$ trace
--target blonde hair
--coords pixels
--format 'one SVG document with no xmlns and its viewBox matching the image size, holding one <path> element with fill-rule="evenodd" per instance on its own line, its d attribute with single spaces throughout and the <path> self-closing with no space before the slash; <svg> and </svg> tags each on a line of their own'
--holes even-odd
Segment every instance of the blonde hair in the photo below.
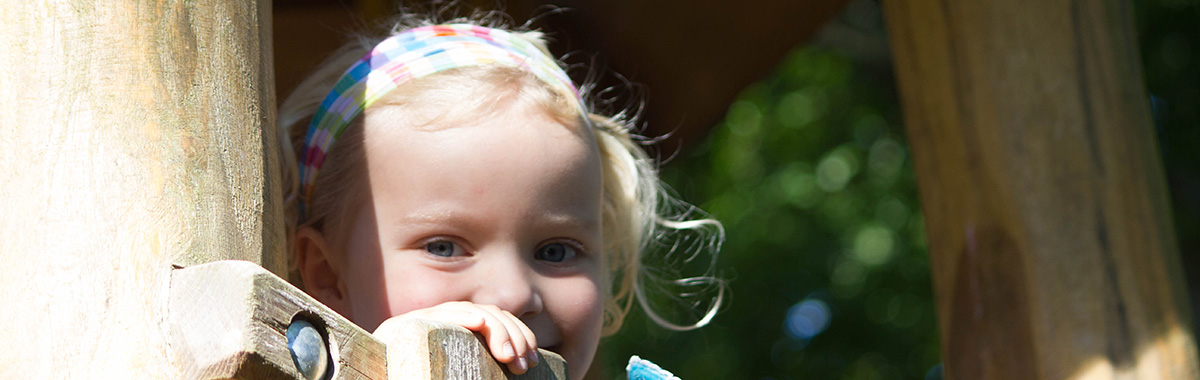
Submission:
<svg viewBox="0 0 1200 380">
<path fill-rule="evenodd" d="M 562 93 L 523 70 L 500 67 L 476 66 L 449 70 L 407 83 L 390 93 L 382 104 L 419 104 L 422 98 L 453 91 L 498 92 L 496 96 L 516 95 L 520 99 L 533 102 L 568 124 L 590 125 L 601 156 L 603 191 L 601 227 L 604 241 L 604 261 L 607 266 L 602 285 L 607 293 L 604 298 L 604 336 L 618 330 L 634 302 L 641 306 L 649 318 L 667 329 L 686 330 L 701 327 L 710 321 L 722 303 L 725 290 L 724 283 L 712 274 L 717 251 L 724 238 L 722 226 L 716 220 L 703 218 L 702 212 L 671 197 L 660 182 L 654 165 L 631 131 L 633 123 L 621 112 L 612 117 L 588 113 L 585 121 L 579 114 L 587 107 L 571 94 Z M 436 22 L 405 17 L 394 24 L 389 34 L 373 38 L 360 37 L 338 50 L 299 85 L 280 107 L 278 122 L 281 149 L 284 178 L 289 261 L 292 280 L 297 283 L 293 244 L 296 228 L 309 225 L 337 239 L 345 237 L 349 210 L 357 210 L 359 205 L 351 204 L 365 187 L 362 115 L 354 119 L 330 149 L 306 210 L 305 220 L 300 220 L 297 202 L 299 191 L 297 152 L 302 149 L 310 120 L 322 100 L 347 68 L 385 38 L 416 26 L 431 25 Z M 681 257 L 686 263 L 703 257 L 709 260 L 702 276 L 671 280 L 643 265 L 645 252 L 666 246 L 664 257 Z M 647 284 L 660 284 L 672 300 L 697 299 L 684 308 L 701 314 L 694 323 L 671 322 L 652 303 Z M 475 116 L 493 103 L 482 97 L 474 104 L 454 107 L 456 113 Z M 517 32 L 549 54 L 540 32 Z M 679 232 L 696 232 L 680 242 L 673 240 Z M 697 289 L 702 291 L 671 291 L 670 287 Z M 331 246 L 340 247 L 345 241 L 330 240 Z M 470 22 L 479 24 L 484 22 L 456 19 L 455 23 Z M 440 124 L 430 120 L 422 124 Z"/>
</svg>

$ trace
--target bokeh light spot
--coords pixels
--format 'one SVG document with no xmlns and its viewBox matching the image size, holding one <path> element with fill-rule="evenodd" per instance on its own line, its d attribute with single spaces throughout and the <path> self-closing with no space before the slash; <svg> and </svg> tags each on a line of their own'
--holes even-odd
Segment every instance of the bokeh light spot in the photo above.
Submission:
<svg viewBox="0 0 1200 380">
<path fill-rule="evenodd" d="M 889 128 L 886 121 L 880 116 L 874 113 L 866 113 L 857 120 L 854 125 L 854 139 L 860 146 L 867 147 Z"/>
<path fill-rule="evenodd" d="M 788 310 L 787 315 L 785 332 L 792 338 L 802 340 L 809 340 L 824 331 L 828 326 L 832 316 L 829 308 L 825 302 L 820 299 L 809 298 L 794 305 Z"/>
<path fill-rule="evenodd" d="M 820 162 L 817 169 L 818 185 L 824 190 L 828 192 L 837 192 L 844 188 L 850 177 L 850 172 L 848 163 L 840 157 L 836 156 L 830 156 Z"/>
<path fill-rule="evenodd" d="M 781 171 L 779 175 L 779 184 L 783 191 L 788 202 L 802 209 L 807 209 L 816 205 L 823 195 L 818 187 L 816 178 L 812 172 L 810 167 L 800 162 L 794 162 Z"/>
<path fill-rule="evenodd" d="M 776 117 L 778 122 L 785 127 L 797 129 L 805 127 L 820 115 L 819 113 L 825 109 L 822 95 L 814 90 L 810 87 L 807 87 L 791 92 L 780 100 L 777 106 L 776 113 Z"/>
<path fill-rule="evenodd" d="M 886 227 L 874 225 L 869 225 L 859 230 L 854 239 L 852 252 L 857 260 L 865 264 L 874 266 L 886 263 L 892 258 L 894 239 L 892 231 Z"/>
<path fill-rule="evenodd" d="M 900 172 L 903 167 L 905 156 L 905 148 L 898 142 L 890 138 L 880 138 L 870 148 L 868 160 L 868 170 L 870 177 L 878 183 L 886 185 L 891 184 Z"/>
<path fill-rule="evenodd" d="M 762 120 L 762 112 L 753 102 L 745 100 L 738 100 L 731 105 L 726 116 L 726 122 L 732 132 L 737 135 L 752 135 L 758 132 L 760 128 Z"/>
<path fill-rule="evenodd" d="M 855 154 L 849 149 L 844 147 L 840 147 L 835 149 L 825 156 L 818 164 L 816 172 L 818 185 L 824 190 L 831 193 L 841 191 L 858 171 L 859 167 L 859 161 Z"/>
</svg>

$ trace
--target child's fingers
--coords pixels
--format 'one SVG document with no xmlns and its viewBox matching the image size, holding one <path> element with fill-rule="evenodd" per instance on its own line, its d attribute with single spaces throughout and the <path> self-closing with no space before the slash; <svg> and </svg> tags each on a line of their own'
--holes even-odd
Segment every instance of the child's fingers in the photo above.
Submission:
<svg viewBox="0 0 1200 380">
<path fill-rule="evenodd" d="M 521 333 L 525 336 L 527 345 L 529 350 L 526 355 L 530 361 L 530 367 L 536 366 L 539 362 L 537 354 L 538 345 L 536 336 L 532 331 L 525 323 L 514 317 L 517 322 L 518 327 L 521 329 Z"/>
<path fill-rule="evenodd" d="M 510 313 L 492 305 L 481 305 L 480 309 L 489 314 L 488 322 L 496 321 L 496 324 L 490 324 L 486 327 L 496 329 L 485 335 L 489 340 L 489 345 L 497 359 L 508 364 L 509 370 L 515 374 L 523 374 L 529 367 L 529 362 L 526 356 L 529 350 L 526 336 L 519 326 L 523 323 Z M 498 351 L 502 355 L 495 355 Z M 504 334 L 499 334 L 502 329 Z"/>
<path fill-rule="evenodd" d="M 473 331 L 477 331 L 483 327 L 486 323 L 485 319 L 478 311 L 466 309 L 452 308 L 436 308 L 423 309 L 404 314 L 407 317 L 436 320 L 461 326 Z"/>
<path fill-rule="evenodd" d="M 449 302 L 426 310 L 447 312 L 451 311 L 468 313 L 481 319 L 483 323 L 477 328 L 471 330 L 481 333 L 484 337 L 493 356 L 499 361 L 506 363 L 512 362 L 527 351 L 523 333 L 517 325 L 519 321 L 506 312 L 494 306 L 488 305 L 478 305 L 467 302 Z M 430 315 L 435 318 L 441 317 Z"/>
<path fill-rule="evenodd" d="M 457 325 L 482 334 L 493 357 L 498 361 L 505 364 L 513 374 L 522 374 L 538 363 L 536 337 L 526 325 L 511 313 L 492 305 L 479 305 L 468 302 L 447 302 L 434 307 L 412 311 L 403 315 L 403 318 L 418 318 L 436 320 Z M 385 321 L 381 328 L 389 322 Z"/>
<path fill-rule="evenodd" d="M 534 366 L 539 362 L 536 358 L 536 352 L 537 348 L 536 337 L 525 323 L 508 311 L 496 308 L 507 318 L 503 318 L 508 327 L 512 342 L 516 350 L 518 356 L 516 364 L 524 370 Z"/>
<path fill-rule="evenodd" d="M 485 323 L 484 318 L 477 311 L 471 311 L 447 309 L 431 309 L 433 308 L 414 311 L 387 319 L 378 326 L 372 334 L 384 338 L 395 336 L 400 329 L 404 328 L 406 320 L 421 319 L 436 321 L 457 325 L 473 331 L 479 331 Z"/>
<path fill-rule="evenodd" d="M 511 313 L 492 305 L 478 305 L 470 303 L 459 303 L 448 307 L 459 307 L 476 311 L 484 315 L 485 322 L 483 329 L 477 330 L 483 334 L 494 357 L 499 361 L 506 364 L 510 371 L 515 374 L 522 374 L 537 363 L 537 359 L 529 358 L 536 355 L 536 338 L 530 329 L 521 321 Z"/>
</svg>

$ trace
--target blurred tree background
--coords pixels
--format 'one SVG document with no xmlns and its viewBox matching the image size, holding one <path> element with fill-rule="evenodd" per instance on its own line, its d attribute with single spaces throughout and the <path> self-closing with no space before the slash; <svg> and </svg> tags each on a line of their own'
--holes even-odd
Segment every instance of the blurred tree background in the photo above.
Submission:
<svg viewBox="0 0 1200 380">
<path fill-rule="evenodd" d="M 650 359 L 684 379 L 919 379 L 935 376 L 940 354 L 927 252 L 915 178 L 908 155 L 879 1 L 861 0 L 853 2 L 809 44 L 798 48 L 767 78 L 745 90 L 706 139 L 672 156 L 662 176 L 684 199 L 701 207 L 726 224 L 727 240 L 716 264 L 732 291 L 724 309 L 709 326 L 692 332 L 672 332 L 657 326 L 635 307 L 621 332 L 603 341 L 594 379 L 618 378 L 630 354 Z M 1176 224 L 1188 277 L 1193 285 L 1200 277 L 1197 260 L 1190 254 L 1200 247 L 1200 155 L 1195 147 L 1200 138 L 1200 77 L 1200 60 L 1193 58 L 1200 38 L 1200 0 L 1137 0 L 1133 2 L 1144 68 L 1170 186 Z M 1200 292 L 1191 285 L 1193 301 Z"/>
</svg>

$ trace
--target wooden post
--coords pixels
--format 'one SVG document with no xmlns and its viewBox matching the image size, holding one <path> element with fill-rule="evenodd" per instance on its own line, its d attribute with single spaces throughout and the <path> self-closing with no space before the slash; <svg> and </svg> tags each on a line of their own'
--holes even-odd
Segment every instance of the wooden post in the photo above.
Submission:
<svg viewBox="0 0 1200 380">
<path fill-rule="evenodd" d="M 181 378 L 180 367 L 173 361 L 165 323 L 171 267 L 225 259 L 244 259 L 283 273 L 281 210 L 273 128 L 275 103 L 270 45 L 270 1 L 222 0 L 192 1 L 33 1 L 0 4 L 0 166 L 0 194 L 6 215 L 0 220 L 0 253 L 5 270 L 0 279 L 0 304 L 6 313 L 0 335 L 0 378 Z"/>
<path fill-rule="evenodd" d="M 1123 0 L 971 1 L 900 0 L 883 2 L 924 211 L 948 379 L 1197 379 L 1200 374 L 1161 164 L 1151 125 L 1128 1 Z"/>
</svg>

